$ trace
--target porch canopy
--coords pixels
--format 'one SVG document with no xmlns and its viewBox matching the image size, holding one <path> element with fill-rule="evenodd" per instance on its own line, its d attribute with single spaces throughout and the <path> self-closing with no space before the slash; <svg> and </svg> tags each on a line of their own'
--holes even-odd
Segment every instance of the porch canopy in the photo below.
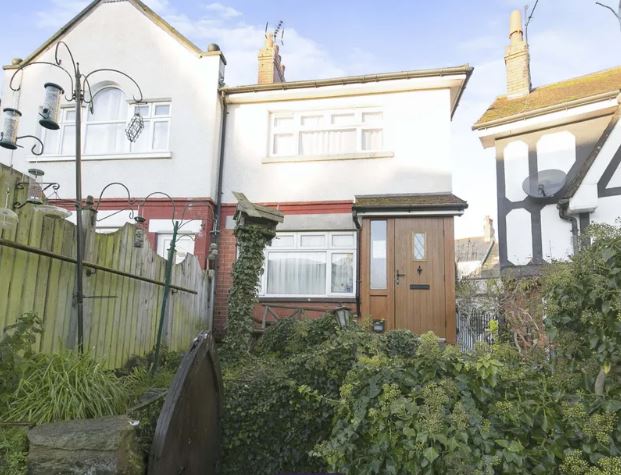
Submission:
<svg viewBox="0 0 621 475">
<path fill-rule="evenodd" d="M 355 197 L 355 202 L 353 206 L 354 216 L 437 216 L 441 215 L 446 216 L 455 216 L 462 215 L 464 211 L 468 206 L 467 202 L 450 193 L 420 193 L 415 194 L 359 195 Z"/>
</svg>

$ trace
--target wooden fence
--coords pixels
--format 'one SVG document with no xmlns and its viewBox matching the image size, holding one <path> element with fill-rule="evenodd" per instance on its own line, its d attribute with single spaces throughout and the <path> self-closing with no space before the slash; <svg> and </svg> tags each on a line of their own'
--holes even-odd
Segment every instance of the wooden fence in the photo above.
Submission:
<svg viewBox="0 0 621 475">
<path fill-rule="evenodd" d="M 121 367 L 131 355 L 143 355 L 153 350 L 161 306 L 166 260 L 155 253 L 145 236 L 141 247 L 136 225 L 129 224 L 110 234 L 95 234 L 95 211 L 85 210 L 83 215 L 85 227 L 84 320 L 84 347 L 110 368 Z M 53 352 L 76 347 L 77 320 L 74 302 L 76 226 L 67 221 L 49 216 L 35 205 L 28 204 L 17 210 L 19 221 L 16 228 L 0 230 L 0 330 L 13 323 L 21 314 L 34 312 L 43 320 L 43 332 L 36 344 L 40 352 Z M 162 342 L 172 350 L 186 350 L 196 334 L 207 327 L 208 295 L 208 275 L 201 269 L 196 257 L 189 255 L 184 261 L 173 266 L 172 282 L 174 286 L 170 297 Z M 14 201 L 25 199 L 25 190 L 16 190 L 16 183 L 27 180 L 22 174 L 0 165 L 0 207 L 5 206 L 6 196 L 10 207 Z"/>
</svg>

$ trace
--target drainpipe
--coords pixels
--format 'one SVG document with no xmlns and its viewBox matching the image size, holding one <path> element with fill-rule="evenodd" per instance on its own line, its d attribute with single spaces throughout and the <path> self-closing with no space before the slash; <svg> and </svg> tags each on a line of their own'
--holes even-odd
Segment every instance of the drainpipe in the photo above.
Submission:
<svg viewBox="0 0 621 475">
<path fill-rule="evenodd" d="M 217 180 L 216 203 L 216 207 L 211 235 L 212 235 L 212 242 L 210 246 L 211 250 L 209 254 L 209 259 L 213 261 L 213 265 L 212 269 L 213 273 L 210 286 L 208 321 L 208 328 L 209 332 L 213 332 L 213 326 L 215 306 L 216 284 L 218 265 L 218 245 L 219 245 L 221 213 L 222 209 L 222 193 L 223 179 L 224 157 L 226 130 L 227 108 L 225 93 L 220 90 L 220 98 L 222 111 L 221 120 L 221 133 L 219 149 L 218 176 Z"/>
<path fill-rule="evenodd" d="M 574 255 L 579 249 L 578 232 L 578 221 L 576 217 L 568 214 L 569 199 L 563 199 L 558 202 L 557 207 L 559 211 L 559 216 L 562 220 L 567 221 L 571 223 L 572 245 Z"/>
<path fill-rule="evenodd" d="M 361 227 L 357 214 L 356 210 L 353 210 L 352 213 L 353 220 L 357 231 L 357 242 L 356 265 L 356 297 L 355 295 L 356 303 L 356 312 L 359 318 L 361 318 L 361 307 L 360 303 L 361 271 L 360 267 L 361 261 Z"/>
</svg>

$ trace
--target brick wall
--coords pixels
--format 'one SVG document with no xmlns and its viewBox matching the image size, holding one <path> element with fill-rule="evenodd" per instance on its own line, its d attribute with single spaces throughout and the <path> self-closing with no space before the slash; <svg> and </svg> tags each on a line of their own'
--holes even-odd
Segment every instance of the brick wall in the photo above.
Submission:
<svg viewBox="0 0 621 475">
<path fill-rule="evenodd" d="M 214 312 L 214 329 L 217 337 L 222 336 L 226 330 L 228 293 L 232 285 L 232 273 L 236 256 L 236 240 L 232 229 L 226 229 L 227 218 L 234 215 L 236 206 L 232 204 L 224 204 L 222 208 L 221 230 L 219 246 L 216 292 Z M 351 213 L 352 207 L 352 202 L 340 201 L 336 202 L 277 203 L 260 203 L 264 205 L 275 207 L 285 214 L 317 214 L 342 213 Z M 306 311 L 306 317 L 316 318 L 322 315 L 327 310 L 333 309 L 341 303 L 350 307 L 355 313 L 356 307 L 352 299 L 346 299 L 342 302 L 334 301 L 314 301 L 300 300 L 294 301 L 290 299 L 275 301 L 270 299 L 271 305 L 300 306 L 317 309 L 317 311 Z M 260 303 L 255 309 L 254 317 L 257 321 L 261 321 L 265 307 Z M 289 315 L 294 311 L 290 309 L 275 309 L 273 309 L 278 315 Z"/>
</svg>

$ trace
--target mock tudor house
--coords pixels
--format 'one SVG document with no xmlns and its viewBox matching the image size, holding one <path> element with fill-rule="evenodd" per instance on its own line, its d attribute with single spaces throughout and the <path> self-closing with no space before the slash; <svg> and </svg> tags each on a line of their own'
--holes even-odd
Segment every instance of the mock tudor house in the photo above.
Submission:
<svg viewBox="0 0 621 475">
<path fill-rule="evenodd" d="M 275 239 L 265 253 L 266 262 L 259 293 L 262 305 L 306 306 L 322 310 L 346 304 L 359 314 L 385 320 L 386 328 L 409 328 L 418 333 L 431 330 L 451 343 L 455 341 L 455 278 L 453 221 L 468 205 L 451 193 L 450 122 L 473 69 L 466 66 L 325 79 L 286 82 L 278 45 L 269 33 L 258 53 L 258 84 L 231 87 L 224 84 L 226 60 L 218 45 L 210 45 L 205 51 L 190 42 L 139 0 L 96 0 L 27 58 L 6 66 L 3 105 L 23 110 L 20 133 L 37 135 L 45 141 L 45 155 L 36 158 L 26 149 L 0 153 L 0 161 L 21 170 L 43 168 L 46 180 L 60 183 L 59 198 L 69 204 L 74 194 L 73 105 L 62 103 L 60 130 L 55 135 L 38 127 L 37 111 L 45 83 L 66 80 L 43 66 L 31 66 L 19 73 L 20 92 L 12 92 L 7 85 L 16 68 L 33 61 L 53 61 L 54 45 L 60 40 L 68 43 L 84 69 L 113 68 L 128 72 L 140 85 L 144 100 L 138 101 L 134 83 L 109 73 L 91 79 L 94 113 L 85 111 L 83 193 L 101 197 L 100 221 L 100 231 L 110 231 L 127 219 L 126 214 L 112 214 L 126 206 L 128 194 L 122 186 L 107 184 L 121 181 L 135 198 L 145 198 L 155 191 L 169 194 L 176 207 L 165 197 L 154 195 L 143 208 L 151 242 L 163 254 L 170 240 L 172 212 L 190 203 L 184 230 L 189 235 L 184 249 L 197 255 L 203 264 L 214 269 L 216 289 L 213 305 L 216 330 L 225 328 L 227 296 L 237 249 L 234 236 L 235 191 L 244 193 L 251 201 L 276 208 L 285 215 Z M 123 140 L 123 131 L 135 111 L 143 116 L 146 128 L 138 142 L 130 144 Z M 218 244 L 217 262 L 207 260 L 209 245 Z"/>
<path fill-rule="evenodd" d="M 485 148 L 495 147 L 496 153 L 499 253 L 502 272 L 533 273 L 545 262 L 567 259 L 579 246 L 579 234 L 591 223 L 614 224 L 621 211 L 621 125 L 619 121 L 621 93 L 621 66 L 535 88 L 531 87 L 528 44 L 524 40 L 521 14 L 516 9 L 510 17 L 510 42 L 505 55 L 507 82 L 506 94 L 498 97 L 473 127 Z"/>
</svg>

